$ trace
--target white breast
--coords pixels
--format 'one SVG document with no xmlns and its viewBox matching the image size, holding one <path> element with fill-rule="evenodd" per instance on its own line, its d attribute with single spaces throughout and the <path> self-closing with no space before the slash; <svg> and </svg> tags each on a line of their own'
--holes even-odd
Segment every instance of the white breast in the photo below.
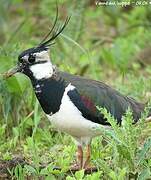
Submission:
<svg viewBox="0 0 151 180">
<path fill-rule="evenodd" d="M 70 84 L 66 87 L 66 88 L 64 93 L 59 111 L 51 116 L 47 115 L 47 116 L 53 125 L 54 126 L 59 130 L 63 132 L 65 132 L 73 136 L 78 138 L 85 137 L 91 137 L 101 134 L 97 132 L 95 130 L 96 128 L 97 130 L 100 125 L 96 123 L 94 123 L 84 118 L 81 113 L 72 102 L 67 94 L 68 92 L 69 91 L 74 89 L 75 87 Z"/>
</svg>

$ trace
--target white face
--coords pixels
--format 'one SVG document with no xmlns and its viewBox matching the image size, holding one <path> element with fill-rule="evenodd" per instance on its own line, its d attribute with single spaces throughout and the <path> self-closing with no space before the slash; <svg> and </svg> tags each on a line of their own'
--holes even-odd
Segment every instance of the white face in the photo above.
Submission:
<svg viewBox="0 0 151 180">
<path fill-rule="evenodd" d="M 50 59 L 48 52 L 45 49 L 44 51 L 32 53 L 24 55 L 21 59 L 22 59 L 24 63 L 28 64 L 29 69 L 32 73 L 35 78 L 39 80 L 42 79 L 50 78 L 53 74 L 53 67 L 51 62 Z"/>
<path fill-rule="evenodd" d="M 37 63 L 30 66 L 30 70 L 32 71 L 34 77 L 39 80 L 40 79 L 45 79 L 50 78 L 53 74 L 53 70 L 52 63 L 50 61 L 49 55 L 47 51 L 41 51 L 43 52 L 38 52 L 33 54 L 35 57 L 35 62 Z"/>
<path fill-rule="evenodd" d="M 52 64 L 50 62 L 46 62 L 42 64 L 36 64 L 31 66 L 30 69 L 32 72 L 34 77 L 39 80 L 42 79 L 46 79 L 51 77 L 53 73 L 53 71 Z"/>
</svg>

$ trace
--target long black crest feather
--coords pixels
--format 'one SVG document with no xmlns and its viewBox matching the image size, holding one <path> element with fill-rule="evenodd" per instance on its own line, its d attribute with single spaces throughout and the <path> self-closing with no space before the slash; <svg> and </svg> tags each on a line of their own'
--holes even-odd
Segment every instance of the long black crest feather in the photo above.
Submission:
<svg viewBox="0 0 151 180">
<path fill-rule="evenodd" d="M 44 42 L 45 40 L 46 42 L 46 40 L 53 31 L 56 25 L 58 18 L 58 6 L 56 6 L 56 15 L 53 25 L 51 29 L 45 36 L 39 44 L 38 46 L 42 45 Z"/>
<path fill-rule="evenodd" d="M 55 27 L 57 23 L 58 17 L 58 7 L 57 5 L 56 15 L 53 25 L 51 29 L 45 36 L 41 42 L 39 43 L 37 47 L 48 47 L 53 44 L 54 44 L 53 40 L 55 40 L 59 35 L 60 34 L 61 34 L 63 30 L 64 30 L 68 23 L 70 19 L 70 17 L 67 17 L 64 23 L 55 30 Z M 47 39 L 51 34 L 51 36 L 47 41 Z"/>
</svg>

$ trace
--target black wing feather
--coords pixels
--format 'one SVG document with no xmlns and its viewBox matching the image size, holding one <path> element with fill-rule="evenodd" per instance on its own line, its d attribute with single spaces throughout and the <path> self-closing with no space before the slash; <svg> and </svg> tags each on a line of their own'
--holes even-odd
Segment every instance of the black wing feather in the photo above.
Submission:
<svg viewBox="0 0 151 180">
<path fill-rule="evenodd" d="M 73 90 L 69 91 L 67 94 L 70 98 L 72 102 L 78 109 L 82 114 L 84 118 L 85 118 L 92 121 L 93 122 L 105 125 L 109 125 L 109 124 L 106 119 L 103 118 L 103 114 L 102 116 L 100 113 L 98 117 L 96 113 L 92 113 L 91 110 L 88 109 L 83 102 L 80 96 L 80 95 L 76 89 Z"/>
</svg>

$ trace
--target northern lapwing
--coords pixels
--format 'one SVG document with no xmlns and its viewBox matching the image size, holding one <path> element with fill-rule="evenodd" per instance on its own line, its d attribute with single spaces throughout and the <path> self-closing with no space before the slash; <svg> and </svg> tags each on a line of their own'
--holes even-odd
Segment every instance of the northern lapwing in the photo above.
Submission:
<svg viewBox="0 0 151 180">
<path fill-rule="evenodd" d="M 78 165 L 79 169 L 88 167 L 90 158 L 90 145 L 92 138 L 101 135 L 101 132 L 97 130 L 101 126 L 105 127 L 109 127 L 110 125 L 108 122 L 95 106 L 97 106 L 106 108 L 120 125 L 122 121 L 122 116 L 129 107 L 132 111 L 135 124 L 139 120 L 141 113 L 145 108 L 145 104 L 140 103 L 129 97 L 124 96 L 104 83 L 95 80 L 87 79 L 83 77 L 74 75 L 64 72 L 59 71 L 52 63 L 48 51 L 54 41 L 64 29 L 68 23 L 69 19 L 68 17 L 64 24 L 56 31 L 54 30 L 55 28 L 58 16 L 58 13 L 57 13 L 54 24 L 52 28 L 42 41 L 41 43 L 34 47 L 26 50 L 21 53 L 18 57 L 18 63 L 16 67 L 8 71 L 5 75 L 5 77 L 9 77 L 13 75 L 18 72 L 20 72 L 24 74 L 30 78 L 31 82 L 37 98 L 43 110 L 50 121 L 52 125 L 62 132 L 68 133 L 70 135 L 75 138 L 78 150 L 77 151 L 77 155 Z M 85 145 L 87 149 L 87 152 L 85 162 L 83 159 L 83 148 Z"/>
</svg>

